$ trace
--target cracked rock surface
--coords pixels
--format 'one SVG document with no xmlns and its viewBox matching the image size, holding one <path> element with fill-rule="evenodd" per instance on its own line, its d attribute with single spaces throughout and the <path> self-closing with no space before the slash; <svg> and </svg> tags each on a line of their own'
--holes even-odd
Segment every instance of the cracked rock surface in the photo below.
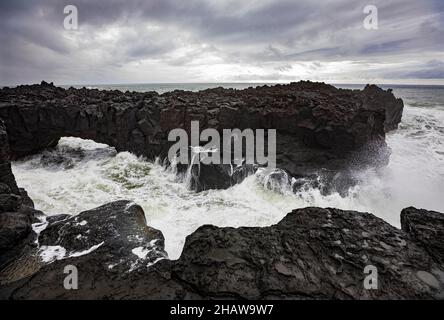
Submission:
<svg viewBox="0 0 444 320">
<path fill-rule="evenodd" d="M 82 213 L 78 216 L 53 222 L 41 233 L 41 240 L 48 244 L 66 246 L 66 257 L 43 265 L 34 275 L 3 286 L 1 291 L 2 298 L 23 299 L 48 298 L 135 299 L 232 298 L 257 299 L 443 299 L 444 286 L 443 251 L 430 254 L 429 245 L 413 237 L 406 231 L 397 229 L 371 214 L 333 209 L 311 208 L 297 209 L 290 213 L 278 224 L 268 227 L 221 228 L 208 225 L 201 227 L 187 238 L 181 258 L 174 261 L 168 260 L 164 251 L 161 233 L 146 226 L 139 206 L 122 201 Z M 65 265 L 75 265 L 79 271 L 79 290 L 66 290 L 63 286 Z M 377 291 L 364 288 L 365 268 L 370 265 L 377 269 Z M 88 249 L 100 240 L 105 243 L 91 253 L 77 256 L 71 252 Z M 416 227 L 429 218 L 429 212 L 409 208 L 422 216 L 417 222 L 411 222 L 411 227 Z M 443 232 L 443 223 L 433 225 L 434 232 Z M 85 240 L 77 240 L 79 234 L 85 236 Z M 145 257 L 137 256 L 145 249 Z M 142 248 L 135 254 L 133 248 Z"/>
</svg>

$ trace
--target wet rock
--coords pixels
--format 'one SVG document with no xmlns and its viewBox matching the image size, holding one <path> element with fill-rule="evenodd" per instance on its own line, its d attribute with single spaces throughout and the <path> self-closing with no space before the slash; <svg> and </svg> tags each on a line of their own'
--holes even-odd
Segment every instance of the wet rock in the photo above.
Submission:
<svg viewBox="0 0 444 320">
<path fill-rule="evenodd" d="M 436 261 L 442 265 L 444 265 L 444 215 L 438 212 L 421 209 L 417 209 L 413 207 L 402 209 L 401 218 L 401 227 L 406 232 L 417 242 L 423 245 L 424 247 Z"/>
<path fill-rule="evenodd" d="M 20 204 L 21 198 L 18 196 L 14 194 L 8 193 L 10 194 L 0 194 L 0 212 L 12 211 L 16 211 L 18 207 Z"/>
<path fill-rule="evenodd" d="M 26 190 L 22 188 L 19 188 L 19 191 L 21 199 L 21 203 L 22 205 L 30 208 L 34 208 L 34 203 L 33 201 L 29 196 Z"/>
<path fill-rule="evenodd" d="M 47 248 L 62 247 L 65 253 L 63 258 L 68 259 L 82 255 L 94 248 L 95 253 L 104 257 L 102 263 L 107 265 L 110 269 L 116 268 L 122 270 L 134 269 L 140 265 L 148 265 L 161 258 L 165 258 L 166 254 L 163 249 L 164 238 L 161 232 L 147 226 L 143 210 L 140 206 L 128 201 L 117 201 L 102 206 L 92 210 L 83 212 L 75 216 L 62 215 L 49 218 L 49 224 L 41 233 L 39 237 L 40 247 Z"/>
<path fill-rule="evenodd" d="M 47 291 L 38 293 L 32 288 L 28 296 L 40 296 L 44 298 L 55 296 L 62 297 L 66 291 L 63 285 L 65 276 L 64 270 L 67 265 L 74 266 L 79 270 L 79 280 L 81 284 L 78 290 L 71 290 L 79 292 L 78 298 L 92 298 L 97 295 L 105 298 L 128 297 L 133 295 L 131 287 L 139 281 L 146 282 L 142 274 L 146 274 L 151 265 L 167 257 L 164 247 L 164 239 L 161 232 L 147 226 L 143 210 L 137 205 L 129 201 L 117 201 L 80 214 L 75 216 L 61 215 L 47 218 L 48 225 L 41 233 L 39 237 L 39 250 L 33 254 L 40 257 L 39 268 L 35 270 L 36 282 L 50 286 Z M 12 294 L 12 287 L 3 284 L 0 288 L 0 296 L 5 293 Z M 142 277 L 137 280 L 131 278 L 135 275 Z M 21 279 L 13 283 L 21 283 L 27 279 Z M 24 290 L 30 289 L 29 285 L 25 285 Z M 122 285 L 129 287 L 118 289 Z M 5 277 L 0 273 L 0 279 Z"/>
<path fill-rule="evenodd" d="M 1 193 L 7 193 L 12 192 L 16 194 L 18 193 L 18 188 L 14 177 L 12 173 L 10 161 L 11 151 L 10 153 L 8 137 L 4 123 L 0 117 L 0 182 L 2 185 L 1 189 Z"/>
<path fill-rule="evenodd" d="M 86 299 L 199 299 L 204 298 L 279 299 L 428 299 L 443 298 L 444 287 L 443 266 L 421 243 L 404 231 L 395 228 L 372 214 L 334 209 L 310 208 L 294 210 L 276 225 L 261 228 L 257 227 L 223 228 L 207 225 L 201 227 L 188 237 L 180 258 L 175 261 L 163 259 L 154 264 L 144 262 L 132 270 L 123 262 L 123 268 L 109 264 L 118 257 L 131 259 L 130 249 L 135 246 L 144 246 L 159 236 L 158 232 L 142 225 L 143 214 L 137 205 L 130 207 L 135 220 L 127 221 L 128 217 L 124 212 L 128 203 L 118 202 L 84 213 L 77 220 L 73 217 L 56 222 L 43 233 L 41 240 L 48 244 L 64 245 L 66 252 L 76 252 L 90 246 L 100 240 L 105 243 L 90 253 L 76 257 L 64 257 L 45 266 L 32 276 L 4 286 L 0 290 L 0 298 L 21 299 L 41 298 Z M 68 264 L 77 266 L 79 270 L 79 290 L 65 290 L 62 284 L 65 276 L 63 269 Z M 365 285 L 368 266 L 376 270 L 377 289 L 368 289 Z M 77 244 L 75 234 L 84 234 L 89 223 L 91 231 L 97 240 Z M 130 231 L 141 236 L 130 243 L 127 236 Z M 104 227 L 91 224 L 96 220 L 95 214 L 105 222 Z M 161 240 L 157 248 L 162 253 L 163 244 Z M 109 218 L 119 212 L 114 220 Z M 110 232 L 115 229 L 124 232 Z M 88 222 L 82 226 L 83 219 Z M 147 230 L 140 233 L 136 230 Z"/>
<path fill-rule="evenodd" d="M 0 223 L 1 227 L 0 238 L 0 252 L 4 252 L 13 247 L 21 240 L 27 237 L 31 230 L 31 221 L 29 216 L 25 214 L 16 212 L 4 212 L 0 214 Z"/>
<path fill-rule="evenodd" d="M 334 209 L 307 208 L 295 210 L 276 225 L 263 228 L 219 228 L 211 226 L 203 226 L 187 238 L 183 253 L 174 268 L 176 274 L 181 278 L 207 296 L 214 297 L 219 295 L 253 299 L 270 298 L 313 298 L 334 299 L 415 298 L 432 298 L 442 293 L 444 283 L 432 281 L 442 271 L 442 265 L 435 262 L 431 256 L 418 244 L 410 240 L 408 235 L 370 214 Z M 364 286 L 364 267 L 372 265 L 378 269 L 378 290 L 367 290 Z M 427 284 L 416 276 L 421 269 L 435 276 L 422 277 L 430 280 Z"/>
<path fill-rule="evenodd" d="M 7 194 L 11 193 L 11 189 L 10 188 L 7 184 L 3 183 L 0 183 L 0 194 Z"/>
<path fill-rule="evenodd" d="M 402 117 L 403 109 L 403 101 L 400 99 L 392 99 L 392 90 L 388 90 L 381 93 L 380 88 L 374 85 L 367 85 L 362 92 L 364 96 L 364 106 L 370 109 L 375 109 L 379 108 L 385 110 L 384 128 L 386 132 L 397 129 Z"/>
<path fill-rule="evenodd" d="M 32 201 L 24 190 L 18 188 L 11 169 L 9 144 L 5 126 L 0 119 L 0 271 L 12 260 L 14 260 L 21 251 L 32 243 L 32 231 L 31 224 L 39 212 L 34 210 L 34 206 Z"/>
</svg>

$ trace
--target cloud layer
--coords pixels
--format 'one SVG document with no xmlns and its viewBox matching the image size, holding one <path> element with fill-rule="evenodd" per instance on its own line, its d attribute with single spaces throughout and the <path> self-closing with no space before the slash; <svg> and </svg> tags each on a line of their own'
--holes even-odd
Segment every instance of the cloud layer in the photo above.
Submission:
<svg viewBox="0 0 444 320">
<path fill-rule="evenodd" d="M 288 81 L 306 79 L 333 82 L 402 82 L 444 83 L 444 42 L 442 36 L 444 29 L 444 2 L 440 0 L 395 0 L 391 1 L 375 0 L 370 3 L 378 7 L 378 30 L 366 30 L 362 24 L 366 15 L 362 11 L 369 1 L 329 0 L 316 2 L 312 0 L 258 1 L 151 0 L 145 1 L 104 0 L 99 1 L 72 0 L 67 3 L 54 0 L 30 1 L 20 0 L 0 1 L 0 85 L 38 82 L 43 79 L 61 84 L 172 82 Z M 79 30 L 65 30 L 63 9 L 68 3 L 78 7 Z"/>
</svg>

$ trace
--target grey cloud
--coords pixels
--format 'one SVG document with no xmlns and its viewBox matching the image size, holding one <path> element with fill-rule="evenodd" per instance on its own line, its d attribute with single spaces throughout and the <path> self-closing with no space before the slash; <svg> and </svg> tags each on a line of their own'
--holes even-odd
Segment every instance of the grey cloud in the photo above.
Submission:
<svg viewBox="0 0 444 320">
<path fill-rule="evenodd" d="M 390 75 L 390 76 L 403 78 L 410 79 L 444 79 L 444 61 L 433 60 L 424 64 L 412 67 L 413 71 L 400 71 Z"/>
<path fill-rule="evenodd" d="M 156 79 L 171 79 L 171 72 L 177 71 L 177 81 L 197 81 L 202 79 L 179 78 L 181 74 L 204 76 L 206 69 L 214 63 L 235 70 L 251 68 L 255 71 L 234 73 L 231 80 L 291 80 L 290 71 L 302 61 L 307 75 L 325 71 L 328 62 L 356 62 L 356 68 L 367 68 L 369 75 L 387 77 L 396 75 L 401 78 L 443 78 L 441 69 L 426 67 L 424 59 L 435 59 L 444 49 L 441 39 L 444 28 L 444 6 L 441 0 L 416 1 L 412 0 L 372 1 L 379 9 L 380 29 L 371 31 L 365 30 L 362 25 L 364 15 L 362 11 L 368 1 L 343 0 L 320 2 L 309 0 L 256 1 L 152 0 L 106 0 L 71 0 L 79 9 L 80 33 L 70 33 L 63 29 L 63 2 L 52 0 L 30 1 L 0 1 L 0 40 L 2 44 L 0 51 L 0 82 L 4 84 L 37 81 L 44 78 L 66 83 L 76 83 L 90 76 L 99 82 L 119 82 L 125 74 L 132 73 L 131 64 L 145 64 L 151 76 L 156 72 Z M 402 67 L 410 70 L 385 70 L 385 63 L 407 61 Z M 328 76 L 350 78 L 351 74 L 342 74 L 340 69 L 333 76 L 328 70 Z M 378 62 L 381 67 L 368 67 Z"/>
</svg>

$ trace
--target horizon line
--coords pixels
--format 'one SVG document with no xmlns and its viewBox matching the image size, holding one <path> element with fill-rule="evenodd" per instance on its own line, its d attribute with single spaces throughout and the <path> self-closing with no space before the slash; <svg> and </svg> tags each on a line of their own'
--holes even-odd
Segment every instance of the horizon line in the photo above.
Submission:
<svg viewBox="0 0 444 320">
<path fill-rule="evenodd" d="M 443 81 L 440 83 L 432 83 L 410 82 L 401 82 L 397 83 L 388 81 L 388 82 L 383 81 L 381 82 L 377 81 L 371 82 L 348 82 L 334 81 L 330 82 L 319 80 L 320 81 L 306 80 L 282 81 L 236 81 L 190 82 L 145 82 L 99 83 L 58 83 L 51 81 L 41 80 L 40 82 L 16 84 L 0 84 L 0 88 L 9 87 L 15 87 L 23 85 L 32 85 L 39 84 L 44 81 L 48 83 L 52 83 L 56 86 L 64 87 L 71 86 L 75 87 L 84 86 L 126 86 L 149 85 L 193 85 L 191 84 L 199 85 L 212 84 L 210 85 L 237 84 L 244 84 L 267 85 L 287 84 L 301 82 L 301 81 L 317 83 L 324 83 L 330 85 L 366 85 L 370 84 L 386 86 L 444 86 L 444 79 L 429 79 L 432 80 Z"/>
</svg>

